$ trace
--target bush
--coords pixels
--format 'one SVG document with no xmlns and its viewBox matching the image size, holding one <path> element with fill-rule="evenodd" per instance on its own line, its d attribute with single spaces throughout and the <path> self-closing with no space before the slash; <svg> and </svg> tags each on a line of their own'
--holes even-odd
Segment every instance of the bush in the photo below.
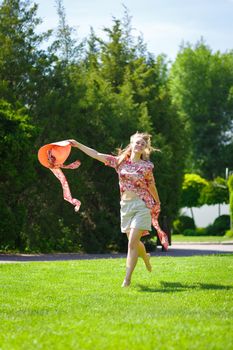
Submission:
<svg viewBox="0 0 233 350">
<path fill-rule="evenodd" d="M 231 230 L 227 230 L 225 234 L 226 237 L 233 238 L 233 231 Z"/>
<path fill-rule="evenodd" d="M 183 235 L 186 236 L 206 236 L 206 229 L 204 228 L 198 228 L 194 229 L 188 229 L 184 230 Z"/>
<path fill-rule="evenodd" d="M 230 196 L 230 211 L 231 221 L 231 225 L 230 230 L 233 231 L 233 173 L 231 176 L 230 174 L 228 181 L 228 185 Z"/>
<path fill-rule="evenodd" d="M 147 251 L 150 252 L 155 252 L 157 248 L 157 241 L 156 237 L 148 239 L 147 238 L 146 236 L 144 241 L 145 242 L 143 242 L 145 246 Z"/>
<path fill-rule="evenodd" d="M 196 227 L 195 224 L 194 220 L 191 217 L 183 215 L 184 216 L 181 216 L 173 222 L 173 234 L 183 234 L 185 230 L 190 229 L 195 230 Z"/>
<path fill-rule="evenodd" d="M 226 231 L 229 229 L 230 225 L 230 216 L 228 215 L 222 215 L 215 219 L 215 220 L 213 224 L 208 226 L 206 229 L 207 235 L 220 236 L 224 236 Z"/>
<path fill-rule="evenodd" d="M 217 217 L 214 222 L 214 226 L 218 227 L 221 231 L 222 232 L 224 232 L 230 228 L 230 215 L 222 215 L 218 217 Z"/>
</svg>

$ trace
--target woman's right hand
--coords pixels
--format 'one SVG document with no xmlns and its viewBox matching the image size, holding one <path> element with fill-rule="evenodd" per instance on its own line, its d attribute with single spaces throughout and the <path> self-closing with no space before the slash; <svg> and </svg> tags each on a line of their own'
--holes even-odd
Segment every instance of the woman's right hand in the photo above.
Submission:
<svg viewBox="0 0 233 350">
<path fill-rule="evenodd" d="M 66 141 L 70 142 L 71 146 L 76 147 L 78 147 L 78 142 L 77 141 L 73 139 L 70 139 Z"/>
</svg>

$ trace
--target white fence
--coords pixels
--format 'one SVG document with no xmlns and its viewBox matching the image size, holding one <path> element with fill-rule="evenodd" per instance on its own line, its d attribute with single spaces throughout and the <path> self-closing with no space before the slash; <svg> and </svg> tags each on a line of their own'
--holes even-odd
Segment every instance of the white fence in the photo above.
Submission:
<svg viewBox="0 0 233 350">
<path fill-rule="evenodd" d="M 202 207 L 198 208 L 192 208 L 194 216 L 195 223 L 197 227 L 205 227 L 213 223 L 216 218 L 220 215 L 224 215 L 225 214 L 229 215 L 229 204 L 223 204 L 219 205 L 203 205 Z M 183 215 L 192 216 L 189 208 L 182 208 L 181 213 Z"/>
</svg>

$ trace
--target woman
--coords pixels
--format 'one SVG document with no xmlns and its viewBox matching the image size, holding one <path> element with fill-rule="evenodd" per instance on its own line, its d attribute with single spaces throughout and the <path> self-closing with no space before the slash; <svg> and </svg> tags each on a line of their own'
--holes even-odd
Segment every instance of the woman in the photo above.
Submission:
<svg viewBox="0 0 233 350">
<path fill-rule="evenodd" d="M 154 166 L 149 160 L 150 152 L 154 150 L 151 146 L 150 135 L 146 133 L 138 133 L 131 136 L 129 145 L 123 150 L 119 150 L 118 156 L 114 156 L 100 153 L 74 140 L 69 140 L 73 146 L 78 148 L 89 156 L 102 162 L 106 165 L 115 168 L 119 176 L 119 181 L 121 197 L 121 228 L 122 232 L 126 233 L 128 238 L 128 249 L 126 265 L 126 274 L 123 282 L 122 287 L 128 287 L 131 282 L 131 278 L 139 256 L 143 259 L 148 271 L 151 272 L 152 268 L 150 262 L 150 255 L 146 253 L 145 245 L 141 242 L 141 237 L 148 234 L 151 229 L 151 222 L 156 229 L 160 239 L 165 249 L 169 248 L 166 234 L 160 228 L 158 222 L 158 217 L 160 210 L 160 199 L 156 188 L 152 170 Z"/>
</svg>

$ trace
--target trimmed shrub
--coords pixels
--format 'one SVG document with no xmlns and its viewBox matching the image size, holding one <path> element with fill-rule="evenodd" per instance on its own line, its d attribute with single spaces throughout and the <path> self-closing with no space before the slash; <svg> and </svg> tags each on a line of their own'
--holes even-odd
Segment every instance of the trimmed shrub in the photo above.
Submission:
<svg viewBox="0 0 233 350">
<path fill-rule="evenodd" d="M 186 236 L 206 236 L 206 229 L 204 228 L 198 228 L 194 229 L 188 229 L 184 230 L 183 235 Z"/>
<path fill-rule="evenodd" d="M 218 227 L 221 231 L 222 232 L 224 232 L 230 228 L 230 215 L 222 215 L 218 217 L 217 217 L 214 222 L 214 226 Z"/>
<path fill-rule="evenodd" d="M 230 174 L 228 181 L 228 185 L 230 196 L 230 213 L 231 221 L 230 226 L 231 224 L 230 230 L 233 231 L 233 173 L 231 176 Z"/>
<path fill-rule="evenodd" d="M 194 221 L 191 217 L 183 215 L 181 216 L 173 222 L 173 234 L 183 234 L 185 230 L 190 229 L 195 230 L 196 226 Z"/>
<path fill-rule="evenodd" d="M 225 232 L 229 229 L 230 225 L 230 216 L 228 215 L 222 215 L 215 219 L 215 220 L 213 224 L 208 226 L 206 229 L 206 231 L 207 235 L 220 236 L 224 236 Z"/>
<path fill-rule="evenodd" d="M 231 230 L 227 230 L 225 234 L 226 237 L 233 238 L 233 231 Z"/>
</svg>

